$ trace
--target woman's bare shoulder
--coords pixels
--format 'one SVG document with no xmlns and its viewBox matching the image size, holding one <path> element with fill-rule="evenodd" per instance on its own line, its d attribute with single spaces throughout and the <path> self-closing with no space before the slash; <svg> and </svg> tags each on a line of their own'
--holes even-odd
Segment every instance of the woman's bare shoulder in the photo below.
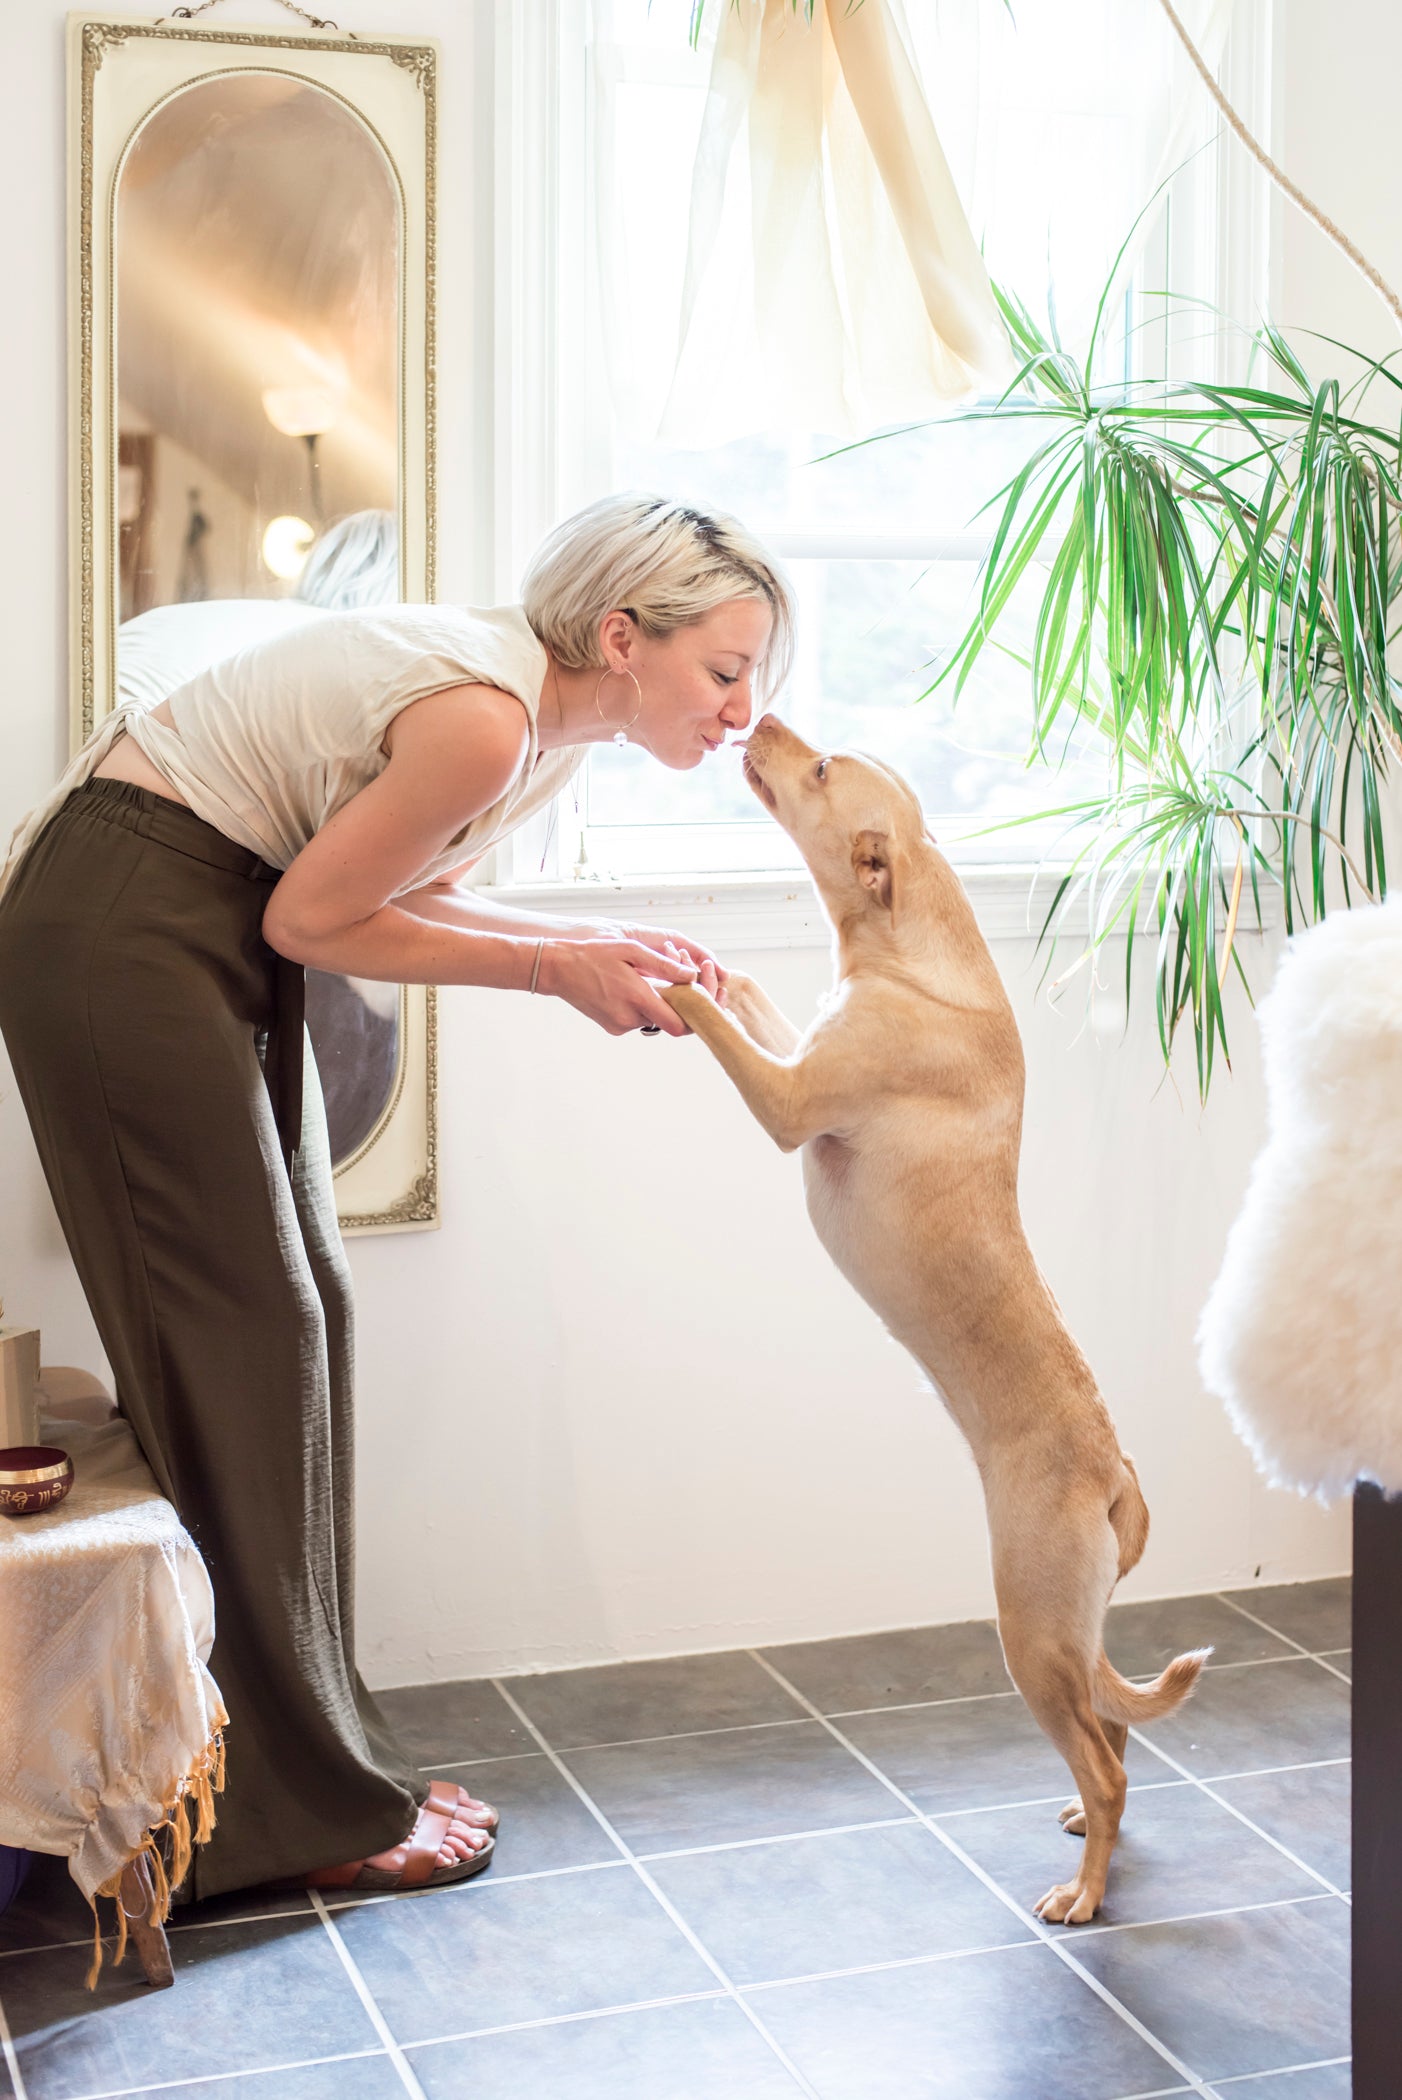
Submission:
<svg viewBox="0 0 1402 2100">
<path fill-rule="evenodd" d="M 517 696 L 497 687 L 465 681 L 414 700 L 398 711 L 387 726 L 381 747 L 401 772 L 444 766 L 457 767 L 469 760 L 475 774 L 501 774 L 503 787 L 516 776 L 530 749 L 530 724 L 525 705 Z"/>
</svg>

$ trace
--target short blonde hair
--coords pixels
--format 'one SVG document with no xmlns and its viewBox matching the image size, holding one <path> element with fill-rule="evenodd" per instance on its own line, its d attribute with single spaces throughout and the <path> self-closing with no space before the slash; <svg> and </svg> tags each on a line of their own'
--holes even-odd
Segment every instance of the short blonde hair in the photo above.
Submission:
<svg viewBox="0 0 1402 2100">
<path fill-rule="evenodd" d="M 794 649 L 795 608 L 791 586 L 768 552 L 732 516 L 705 513 L 652 495 L 624 494 L 603 499 L 561 523 L 532 558 L 522 584 L 522 609 L 535 634 L 563 666 L 578 669 L 600 664 L 599 625 L 609 610 L 626 609 L 645 633 L 661 637 L 698 621 L 718 605 L 739 598 L 762 600 L 769 606 L 773 626 L 761 667 L 763 693 L 772 695 L 789 675 Z"/>
</svg>

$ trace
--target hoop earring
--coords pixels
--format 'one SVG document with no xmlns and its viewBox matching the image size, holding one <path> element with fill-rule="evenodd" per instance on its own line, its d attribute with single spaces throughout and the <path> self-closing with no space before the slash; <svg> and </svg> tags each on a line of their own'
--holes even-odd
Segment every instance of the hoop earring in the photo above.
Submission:
<svg viewBox="0 0 1402 2100">
<path fill-rule="evenodd" d="M 643 706 L 643 698 L 639 682 L 634 674 L 625 668 L 616 673 L 606 666 L 596 687 L 595 698 L 596 710 L 605 726 L 613 728 L 613 742 L 621 748 L 627 744 L 627 731 L 639 719 Z M 622 726 L 610 724 L 602 709 L 600 694 L 604 682 L 609 675 L 619 675 L 629 677 L 637 694 L 638 706 L 633 717 Z"/>
</svg>

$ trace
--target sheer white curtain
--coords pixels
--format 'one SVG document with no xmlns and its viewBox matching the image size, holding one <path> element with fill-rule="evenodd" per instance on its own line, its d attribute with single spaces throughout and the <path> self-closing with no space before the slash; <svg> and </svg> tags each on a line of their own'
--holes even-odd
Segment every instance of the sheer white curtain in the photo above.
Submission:
<svg viewBox="0 0 1402 2100">
<path fill-rule="evenodd" d="M 1052 288 L 1059 325 L 1071 340 L 1086 330 L 1115 251 L 1160 180 L 1215 129 L 1217 117 L 1154 0 L 1016 0 L 909 0 L 815 0 L 812 21 L 789 0 L 709 0 L 702 52 L 669 54 L 650 151 L 636 122 L 620 148 L 616 98 L 622 79 L 641 94 L 647 69 L 618 64 L 634 0 L 594 0 L 602 93 L 598 122 L 604 337 L 619 423 L 630 435 L 701 448 L 759 431 L 794 429 L 850 434 L 938 413 L 948 402 L 997 385 L 1011 370 L 987 275 L 989 271 L 1038 308 Z M 1182 0 L 1185 19 L 1211 64 L 1220 58 L 1232 0 Z M 666 10 L 679 48 L 681 8 Z M 644 34 L 656 54 L 656 20 Z"/>
</svg>

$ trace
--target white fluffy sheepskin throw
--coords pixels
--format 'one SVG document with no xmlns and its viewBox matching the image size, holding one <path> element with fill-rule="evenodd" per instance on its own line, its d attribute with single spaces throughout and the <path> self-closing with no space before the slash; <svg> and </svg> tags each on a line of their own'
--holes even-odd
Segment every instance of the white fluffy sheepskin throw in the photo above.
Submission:
<svg viewBox="0 0 1402 2100">
<path fill-rule="evenodd" d="M 1269 1109 L 1269 1139 L 1256 1164 L 1199 1329 L 1200 1369 L 1269 1480 L 1329 1500 L 1347 1493 L 1359 1477 L 1402 1491 L 1402 904 L 1338 912 L 1291 943 L 1260 1013 Z"/>
</svg>

